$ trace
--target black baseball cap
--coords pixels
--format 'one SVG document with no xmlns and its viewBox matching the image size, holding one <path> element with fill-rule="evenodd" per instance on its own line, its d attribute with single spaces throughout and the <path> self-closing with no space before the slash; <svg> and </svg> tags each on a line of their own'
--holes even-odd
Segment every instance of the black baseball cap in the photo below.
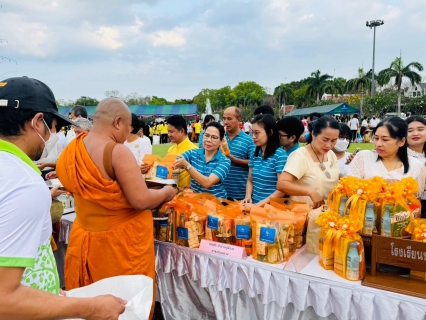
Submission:
<svg viewBox="0 0 426 320">
<path fill-rule="evenodd" d="M 66 117 L 59 114 L 54 95 L 50 88 L 41 81 L 24 76 L 22 77 L 16 77 L 3 80 L 0 83 L 0 108 L 12 108 L 18 110 L 35 111 L 37 112 L 50 113 L 54 115 L 58 122 L 58 127 L 73 125 L 73 122 Z"/>
</svg>

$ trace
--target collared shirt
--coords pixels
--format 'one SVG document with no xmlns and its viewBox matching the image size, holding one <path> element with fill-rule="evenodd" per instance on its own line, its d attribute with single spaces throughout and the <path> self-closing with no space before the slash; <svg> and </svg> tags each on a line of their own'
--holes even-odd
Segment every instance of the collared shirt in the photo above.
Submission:
<svg viewBox="0 0 426 320">
<path fill-rule="evenodd" d="M 189 140 L 187 136 L 180 144 L 176 144 L 169 148 L 167 155 L 181 155 L 187 151 L 190 150 L 195 149 L 199 149 Z M 189 173 L 182 169 L 179 176 L 178 187 L 183 188 L 187 188 L 190 184 L 190 177 Z"/>
<path fill-rule="evenodd" d="M 244 167 L 238 166 L 231 162 L 231 165 L 228 176 L 224 182 L 224 184 L 228 197 L 235 198 L 233 199 L 241 200 L 245 198 L 245 194 L 246 186 L 248 175 L 248 167 Z M 255 145 L 250 135 L 245 134 L 244 132 L 240 130 L 239 134 L 235 136 L 231 141 L 227 133 L 225 133 L 225 137 L 227 141 L 232 157 L 233 156 L 239 159 L 245 160 L 249 160 L 255 149 Z"/>
<path fill-rule="evenodd" d="M 262 151 L 260 149 L 258 156 L 252 155 L 249 163 L 249 167 L 252 168 L 252 178 L 253 186 L 252 199 L 255 204 L 272 195 L 277 189 L 278 174 L 281 174 L 287 161 L 288 156 L 284 150 L 279 147 L 274 154 L 265 159 L 263 158 Z"/>
<path fill-rule="evenodd" d="M 298 141 L 293 147 L 288 150 L 285 150 L 285 151 L 287 154 L 287 156 L 290 156 L 290 154 L 300 148 L 300 144 Z"/>
<path fill-rule="evenodd" d="M 195 132 L 196 134 L 200 134 L 201 130 L 201 128 L 202 128 L 200 123 L 195 123 L 194 126 Z"/>
<path fill-rule="evenodd" d="M 206 162 L 205 153 L 205 149 L 199 149 L 195 150 L 191 150 L 186 152 L 182 155 L 198 172 L 207 177 L 213 174 L 220 178 L 220 182 L 207 189 L 203 187 L 197 182 L 191 178 L 191 189 L 197 192 L 204 193 L 210 193 L 216 196 L 216 197 L 226 199 L 227 195 L 226 191 L 223 185 L 223 182 L 228 174 L 231 163 L 230 159 L 224 156 L 219 150 L 215 155 L 209 162 Z"/>
<path fill-rule="evenodd" d="M 50 242 L 52 231 L 52 225 L 50 211 L 52 201 L 50 192 L 40 175 L 40 171 L 25 153 L 15 145 L 0 139 L 0 267 L 25 268 L 21 280 L 21 284 L 59 295 L 59 280 L 57 269 Z"/>
</svg>

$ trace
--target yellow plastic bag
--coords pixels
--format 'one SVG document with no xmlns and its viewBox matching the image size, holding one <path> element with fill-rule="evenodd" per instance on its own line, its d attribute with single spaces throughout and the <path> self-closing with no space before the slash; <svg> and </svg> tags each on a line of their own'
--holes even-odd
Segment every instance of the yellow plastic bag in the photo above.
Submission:
<svg viewBox="0 0 426 320">
<path fill-rule="evenodd" d="M 333 248 L 334 244 L 334 235 L 337 230 L 337 222 L 341 219 L 340 215 L 336 212 L 332 211 L 326 211 L 319 216 L 315 223 L 321 226 L 318 242 L 318 246 L 319 264 L 325 269 L 331 270 L 334 269 L 334 252 Z"/>
</svg>

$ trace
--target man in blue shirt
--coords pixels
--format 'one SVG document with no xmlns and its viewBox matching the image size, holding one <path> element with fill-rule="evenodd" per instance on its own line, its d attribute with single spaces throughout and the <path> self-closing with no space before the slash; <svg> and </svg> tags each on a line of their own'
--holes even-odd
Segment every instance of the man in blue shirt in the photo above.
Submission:
<svg viewBox="0 0 426 320">
<path fill-rule="evenodd" d="M 299 139 L 303 132 L 304 132 L 304 128 L 303 124 L 300 119 L 293 116 L 287 116 L 277 122 L 277 126 L 279 137 L 280 144 L 286 152 L 288 156 L 294 151 L 300 147 L 299 143 Z"/>
<path fill-rule="evenodd" d="M 228 198 L 239 200 L 243 200 L 245 196 L 246 185 L 248 176 L 248 166 L 251 156 L 254 152 L 255 146 L 251 136 L 246 134 L 240 129 L 239 124 L 242 120 L 242 113 L 240 109 L 236 107 L 230 107 L 225 110 L 223 117 L 223 121 L 226 131 L 225 136 L 230 150 L 230 154 L 228 157 L 231 161 L 231 166 L 228 174 L 224 182 L 224 186 L 226 190 Z"/>
</svg>

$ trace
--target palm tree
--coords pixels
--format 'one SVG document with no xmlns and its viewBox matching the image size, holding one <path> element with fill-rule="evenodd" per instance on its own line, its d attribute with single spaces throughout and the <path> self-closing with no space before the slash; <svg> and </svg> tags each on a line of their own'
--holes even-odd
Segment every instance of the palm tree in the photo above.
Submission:
<svg viewBox="0 0 426 320">
<path fill-rule="evenodd" d="M 274 92 L 274 96 L 275 96 L 279 104 L 279 117 L 281 116 L 280 112 L 281 108 L 281 106 L 283 103 L 285 108 L 286 101 L 288 101 L 292 96 L 293 98 L 293 89 L 289 86 L 285 84 L 280 84 L 279 86 L 275 88 Z"/>
<path fill-rule="evenodd" d="M 398 106 L 397 115 L 400 116 L 401 114 L 401 89 L 402 81 L 404 77 L 408 78 L 413 86 L 417 83 L 420 83 L 422 79 L 420 74 L 419 74 L 411 69 L 416 69 L 419 71 L 423 71 L 423 66 L 418 62 L 412 62 L 405 66 L 403 65 L 402 57 L 398 57 L 391 63 L 390 67 L 379 72 L 378 77 L 378 84 L 383 85 L 389 83 L 392 78 L 395 78 L 395 82 L 394 82 L 397 87 L 398 93 Z"/>
<path fill-rule="evenodd" d="M 363 113 L 363 108 L 364 94 L 366 93 L 367 89 L 371 87 L 372 70 L 371 70 L 367 73 L 364 72 L 363 68 L 359 68 L 358 71 L 358 77 L 353 79 L 348 80 L 346 84 L 346 91 L 348 92 L 353 91 L 361 92 L 360 109 L 361 117 Z"/>
<path fill-rule="evenodd" d="M 307 92 L 309 95 L 315 98 L 316 96 L 316 101 L 318 104 L 320 95 L 323 91 L 323 87 L 325 83 L 327 80 L 332 78 L 333 77 L 327 74 L 321 75 L 320 69 L 316 71 L 311 73 L 311 78 L 310 76 L 307 80 L 307 84 L 309 85 Z"/>
<path fill-rule="evenodd" d="M 345 88 L 344 79 L 340 78 L 335 78 L 332 80 L 327 80 L 324 84 L 322 88 L 323 91 L 326 92 L 331 92 L 331 96 L 333 97 L 334 96 L 343 95 L 345 91 Z"/>
</svg>

